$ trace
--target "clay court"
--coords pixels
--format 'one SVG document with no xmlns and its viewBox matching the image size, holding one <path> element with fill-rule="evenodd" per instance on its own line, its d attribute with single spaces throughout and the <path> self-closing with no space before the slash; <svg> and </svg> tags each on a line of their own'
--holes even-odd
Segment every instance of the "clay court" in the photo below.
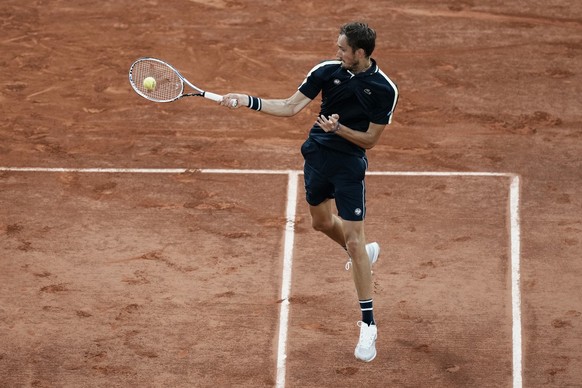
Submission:
<svg viewBox="0 0 582 388">
<path fill-rule="evenodd" d="M 536 1 L 379 1 L 369 5 L 328 1 L 284 2 L 280 1 L 182 0 L 131 2 L 46 1 L 24 2 L 5 0 L 0 5 L 1 34 L 0 133 L 0 387 L 582 387 L 582 3 L 564 0 Z M 130 64 L 142 55 L 166 59 L 198 86 L 219 94 L 242 92 L 273 99 L 290 97 L 315 63 L 334 58 L 339 25 L 352 20 L 366 20 L 379 33 L 374 59 L 399 87 L 400 98 L 392 123 L 368 155 L 366 236 L 383 246 L 373 274 L 378 356 L 372 363 L 359 363 L 353 356 L 360 316 L 351 274 L 345 270 L 346 252 L 312 229 L 304 194 L 300 148 L 320 108 L 318 99 L 293 118 L 276 118 L 246 109 L 228 110 L 200 97 L 164 104 L 151 103 L 133 92 L 126 77 Z"/>
</svg>

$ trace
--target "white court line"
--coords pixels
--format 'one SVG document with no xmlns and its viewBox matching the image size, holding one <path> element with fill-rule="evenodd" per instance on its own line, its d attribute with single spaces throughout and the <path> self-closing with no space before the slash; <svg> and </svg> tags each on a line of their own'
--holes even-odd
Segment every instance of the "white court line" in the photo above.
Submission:
<svg viewBox="0 0 582 388">
<path fill-rule="evenodd" d="M 285 238 L 284 243 L 284 252 L 283 269 L 281 291 L 281 303 L 279 325 L 278 354 L 277 361 L 277 370 L 276 387 L 281 388 L 285 387 L 286 369 L 286 360 L 287 356 L 286 351 L 288 327 L 289 315 L 289 300 L 291 285 L 291 280 L 295 226 L 295 219 L 297 204 L 298 182 L 298 172 L 290 172 L 288 180 Z"/>
<path fill-rule="evenodd" d="M 187 168 L 56 168 L 34 167 L 0 167 L 0 171 L 13 172 L 50 172 L 54 173 L 61 172 L 94 173 L 124 173 L 147 174 L 169 174 L 192 173 L 242 174 L 254 174 L 281 175 L 294 173 L 299 174 L 304 173 L 300 170 L 278 170 L 256 169 L 209 169 Z M 453 177 L 457 176 L 478 177 L 514 177 L 516 174 L 509 173 L 487 172 L 457 172 L 453 171 L 449 172 L 413 171 L 367 171 L 365 175 L 396 176 L 432 176 Z"/>
<path fill-rule="evenodd" d="M 89 173 L 119 173 L 152 174 L 170 174 L 193 173 L 206 173 L 229 174 L 269 174 L 282 175 L 291 173 L 291 170 L 266 170 L 244 169 L 198 169 L 176 168 L 59 168 L 25 167 L 0 167 L 0 171 L 13 172 L 49 172 L 53 173 L 64 172 Z"/>
<path fill-rule="evenodd" d="M 521 240 L 519 206 L 520 206 L 520 180 L 518 175 L 511 178 L 510 191 L 510 239 L 511 247 L 512 311 L 513 371 L 513 388 L 522 388 L 522 359 L 521 306 L 520 277 L 520 270 Z"/>
<path fill-rule="evenodd" d="M 366 175 L 393 176 L 422 176 L 445 177 L 454 177 L 458 176 L 469 177 L 512 177 L 516 174 L 507 173 L 489 172 L 441 172 L 419 171 L 418 172 L 412 171 L 367 171 Z"/>
<path fill-rule="evenodd" d="M 0 171 L 13 172 L 65 172 L 88 173 L 126 173 L 149 174 L 211 173 L 222 174 L 257 174 L 288 175 L 287 207 L 286 212 L 287 221 L 285 230 L 284 257 L 281 291 L 281 307 L 280 312 L 277 369 L 277 388 L 285 387 L 287 333 L 288 329 L 289 303 L 294 236 L 298 176 L 303 172 L 299 170 L 270 170 L 248 169 L 208 169 L 162 168 L 155 169 L 141 168 L 53 168 L 31 167 L 0 167 Z M 386 176 L 441 177 L 507 177 L 511 178 L 509 195 L 511 271 L 512 319 L 512 364 L 513 388 L 522 388 L 523 370 L 520 274 L 521 250 L 521 239 L 519 209 L 520 205 L 520 179 L 518 175 L 510 173 L 484 172 L 473 172 L 387 171 L 366 172 L 366 175 Z"/>
</svg>

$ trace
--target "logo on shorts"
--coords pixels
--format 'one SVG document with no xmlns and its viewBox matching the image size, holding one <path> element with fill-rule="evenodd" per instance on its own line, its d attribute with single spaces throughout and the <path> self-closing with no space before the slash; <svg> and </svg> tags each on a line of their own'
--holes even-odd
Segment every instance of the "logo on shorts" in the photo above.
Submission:
<svg viewBox="0 0 582 388">
<path fill-rule="evenodd" d="M 342 82 L 338 79 L 334 79 L 333 83 L 336 85 L 340 85 L 341 83 Z"/>
<path fill-rule="evenodd" d="M 357 216 L 361 216 L 362 213 L 362 209 L 358 208 L 357 207 L 354 211 L 355 215 Z"/>
</svg>

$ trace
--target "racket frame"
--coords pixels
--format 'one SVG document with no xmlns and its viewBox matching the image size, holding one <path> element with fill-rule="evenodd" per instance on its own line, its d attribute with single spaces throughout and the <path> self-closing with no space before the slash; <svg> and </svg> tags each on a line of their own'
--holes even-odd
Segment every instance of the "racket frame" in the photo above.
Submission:
<svg viewBox="0 0 582 388">
<path fill-rule="evenodd" d="M 136 93 L 145 98 L 151 101 L 158 102 L 172 102 L 184 97 L 195 96 L 199 96 L 218 102 L 222 101 L 223 96 L 213 93 L 205 91 L 196 86 L 189 81 L 174 67 L 165 61 L 151 57 L 142 57 L 133 62 L 129 71 L 129 82 Z M 153 98 L 140 90 L 133 78 L 133 68 L 139 63 L 146 61 L 154 61 L 169 67 L 179 77 L 181 90 L 178 96 L 172 99 L 164 100 Z M 184 84 L 186 84 L 197 92 L 194 93 L 184 93 Z"/>
</svg>

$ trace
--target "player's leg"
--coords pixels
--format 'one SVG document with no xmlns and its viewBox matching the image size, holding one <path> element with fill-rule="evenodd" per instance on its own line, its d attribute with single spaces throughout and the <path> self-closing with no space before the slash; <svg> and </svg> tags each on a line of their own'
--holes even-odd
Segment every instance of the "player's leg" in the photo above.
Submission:
<svg viewBox="0 0 582 388">
<path fill-rule="evenodd" d="M 363 221 L 349 221 L 343 220 L 343 225 L 344 237 L 348 253 L 352 259 L 353 271 L 352 273 L 356 290 L 358 295 L 359 300 L 368 300 L 372 298 L 372 284 L 371 265 L 368 254 L 366 250 L 366 244 Z"/>
<path fill-rule="evenodd" d="M 333 213 L 330 199 L 333 198 L 334 187 L 332 185 L 326 172 L 328 156 L 328 152 L 314 141 L 308 138 L 302 146 L 301 151 L 305 159 L 304 170 L 304 178 L 306 193 L 306 200 L 309 205 L 313 228 L 325 234 L 340 245 L 345 248 L 344 234 L 342 227 L 342 220 Z"/>
<path fill-rule="evenodd" d="M 345 236 L 342 224 L 342 220 L 332 212 L 332 201 L 327 200 L 315 206 L 310 205 L 309 208 L 312 220 L 312 227 L 317 231 L 319 231 L 325 234 L 344 248 L 346 247 Z"/>
<path fill-rule="evenodd" d="M 378 258 L 368 254 L 364 229 L 364 220 L 366 213 L 366 199 L 365 172 L 367 165 L 367 159 L 358 157 L 348 158 L 344 157 L 342 164 L 345 168 L 333 180 L 335 191 L 336 204 L 338 209 L 338 214 L 341 218 L 347 250 L 353 266 L 352 274 L 359 301 L 362 317 L 362 321 L 357 323 L 360 327 L 360 337 L 354 353 L 357 359 L 368 362 L 373 360 L 376 356 L 376 347 L 377 329 L 374 319 L 372 293 L 372 281 L 371 262 Z"/>
<path fill-rule="evenodd" d="M 370 257 L 366 249 L 366 241 L 364 229 L 364 220 L 366 213 L 366 196 L 365 173 L 367 166 L 366 158 L 341 156 L 342 171 L 333 178 L 335 192 L 336 204 L 344 235 L 345 244 L 353 266 L 353 276 L 358 296 L 360 301 L 371 299 L 372 280 L 371 275 L 371 262 L 374 258 Z"/>
<path fill-rule="evenodd" d="M 343 221 L 346 244 L 353 263 L 352 273 L 354 282 L 357 293 L 362 316 L 362 320 L 357 324 L 360 328 L 360 336 L 354 352 L 355 357 L 361 361 L 370 362 L 375 358 L 377 353 L 375 344 L 377 336 L 377 328 L 374 318 L 373 309 L 371 264 L 369 258 L 366 247 L 363 221 Z"/>
</svg>

